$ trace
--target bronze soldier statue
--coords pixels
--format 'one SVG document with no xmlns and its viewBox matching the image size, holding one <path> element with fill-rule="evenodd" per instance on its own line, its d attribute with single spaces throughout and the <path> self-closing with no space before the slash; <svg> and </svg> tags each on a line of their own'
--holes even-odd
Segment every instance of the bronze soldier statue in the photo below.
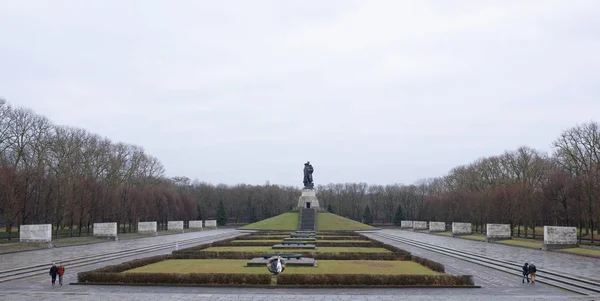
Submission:
<svg viewBox="0 0 600 301">
<path fill-rule="evenodd" d="M 308 160 L 304 165 L 304 179 L 303 181 L 304 185 L 304 189 L 314 189 L 313 179 L 312 174 L 314 170 L 312 166 Z"/>
</svg>

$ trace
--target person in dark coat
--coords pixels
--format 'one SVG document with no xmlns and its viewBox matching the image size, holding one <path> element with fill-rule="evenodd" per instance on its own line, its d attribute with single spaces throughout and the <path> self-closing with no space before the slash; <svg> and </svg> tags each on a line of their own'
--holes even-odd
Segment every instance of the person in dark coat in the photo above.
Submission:
<svg viewBox="0 0 600 301">
<path fill-rule="evenodd" d="M 522 268 L 523 277 L 522 278 L 522 283 L 524 283 L 526 278 L 528 283 L 530 282 L 529 275 L 530 271 L 529 270 L 529 266 L 526 262 Z"/>
<path fill-rule="evenodd" d="M 529 265 L 529 272 L 531 276 L 531 283 L 535 283 L 535 278 L 537 270 L 537 269 L 533 262 Z"/>
<path fill-rule="evenodd" d="M 51 276 L 52 282 L 52 286 L 56 285 L 55 284 L 56 278 L 58 274 L 58 267 L 53 262 L 51 269 L 50 267 L 49 275 Z"/>
</svg>

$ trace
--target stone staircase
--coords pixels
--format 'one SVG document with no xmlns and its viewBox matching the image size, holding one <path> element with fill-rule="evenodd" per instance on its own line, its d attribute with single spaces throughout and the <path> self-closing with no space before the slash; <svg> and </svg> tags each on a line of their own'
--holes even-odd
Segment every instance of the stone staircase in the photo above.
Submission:
<svg viewBox="0 0 600 301">
<path fill-rule="evenodd" d="M 316 231 L 316 209 L 314 208 L 304 208 L 300 209 L 300 221 L 299 230 L 302 231 Z"/>
</svg>

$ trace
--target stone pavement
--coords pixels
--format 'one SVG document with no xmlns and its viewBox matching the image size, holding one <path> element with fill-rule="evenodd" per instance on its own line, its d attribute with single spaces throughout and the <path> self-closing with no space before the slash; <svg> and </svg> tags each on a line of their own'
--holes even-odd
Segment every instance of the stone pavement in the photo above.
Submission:
<svg viewBox="0 0 600 301">
<path fill-rule="evenodd" d="M 316 300 L 341 300 L 364 301 L 409 300 L 430 301 L 438 300 L 453 301 L 474 301 L 535 300 L 555 300 L 568 301 L 587 300 L 600 300 L 600 297 L 565 296 L 561 297 L 544 295 L 484 296 L 464 293 L 451 295 L 438 293 L 428 294 L 404 294 L 400 292 L 387 295 L 365 293 L 355 294 L 331 293 L 318 293 L 308 292 L 300 294 L 278 294 L 273 292 L 258 294 L 222 294 L 204 293 L 199 291 L 194 293 L 184 293 L 176 292 L 159 294 L 151 293 L 140 293 L 132 294 L 124 293 L 98 292 L 86 293 L 34 292 L 0 293 L 3 301 L 55 300 L 59 301 L 76 300 L 93 301 L 116 300 L 137 301 L 160 300 L 177 300 L 182 301 L 186 300 L 227 301 L 239 300 L 250 301 L 262 301 L 274 299 L 283 300 L 311 301 Z"/>
<path fill-rule="evenodd" d="M 109 241 L 102 243 L 47 249 L 6 254 L 0 254 L 0 271 L 15 268 L 39 264 L 49 264 L 70 258 L 74 258 L 90 256 L 119 251 L 133 248 L 148 247 L 163 243 L 174 243 L 183 240 L 203 237 L 220 234 L 227 234 L 236 232 L 236 229 L 218 229 L 216 230 L 210 230 L 168 235 L 118 241 Z"/>
<path fill-rule="evenodd" d="M 279 300 L 435 300 L 451 300 L 469 301 L 474 300 L 600 300 L 600 297 L 596 298 L 584 297 L 540 283 L 533 285 L 521 283 L 520 275 L 512 275 L 466 262 L 425 250 L 404 245 L 396 242 L 385 241 L 406 249 L 416 255 L 431 258 L 444 264 L 449 274 L 472 274 L 476 284 L 483 287 L 472 289 L 416 288 L 387 289 L 383 288 L 355 289 L 349 288 L 311 289 L 292 288 L 266 289 L 244 288 L 143 286 L 110 286 L 88 285 L 71 285 L 67 283 L 76 282 L 76 273 L 137 258 L 170 253 L 170 249 L 104 262 L 94 265 L 75 268 L 67 268 L 64 286 L 51 286 L 49 277 L 46 272 L 36 276 L 0 283 L 0 300 L 6 301 L 19 300 L 142 300 L 263 300 L 275 298 Z M 119 243 L 135 244 L 135 246 L 150 246 L 158 242 L 174 242 L 181 239 L 200 236 L 206 236 L 217 233 L 229 234 L 236 230 L 214 230 L 174 235 L 170 237 L 155 237 L 140 239 L 133 241 L 120 241 L 84 246 L 96 250 L 87 250 L 87 253 L 113 251 L 115 247 L 124 248 Z M 61 250 L 60 256 L 71 257 L 80 250 L 79 247 L 67 247 L 59 249 L 0 255 L 1 264 L 6 264 L 5 256 L 22 255 L 17 259 L 25 263 L 28 258 L 37 263 L 43 260 L 25 255 L 39 252 L 44 257 L 54 257 L 43 252 L 53 253 Z M 213 236 L 209 241 L 221 239 Z M 426 237 L 438 237 L 432 235 Z"/>
<path fill-rule="evenodd" d="M 555 271 L 559 271 L 577 277 L 583 277 L 600 282 L 600 259 L 568 254 L 552 252 L 500 244 L 490 243 L 428 234 L 404 230 L 399 230 L 387 229 L 380 232 L 389 234 L 455 249 L 462 250 L 487 256 L 492 258 L 504 260 L 517 263 L 522 265 L 526 262 L 534 262 L 538 269 L 547 269 Z"/>
<path fill-rule="evenodd" d="M 475 264 L 470 262 L 459 260 L 455 258 L 387 239 L 376 237 L 376 239 L 388 244 L 393 245 L 408 251 L 417 256 L 427 258 L 438 262 L 444 265 L 446 273 L 456 275 L 473 275 L 474 284 L 483 287 L 477 291 L 481 291 L 488 295 L 504 294 L 505 295 L 542 295 L 565 296 L 578 296 L 571 292 L 548 285 L 540 283 L 533 285 L 527 283 L 523 284 L 521 275 L 516 273 L 514 275 Z M 475 291 L 469 291 L 469 294 L 475 294 Z M 372 236 L 372 234 L 364 233 L 368 236 Z"/>
</svg>

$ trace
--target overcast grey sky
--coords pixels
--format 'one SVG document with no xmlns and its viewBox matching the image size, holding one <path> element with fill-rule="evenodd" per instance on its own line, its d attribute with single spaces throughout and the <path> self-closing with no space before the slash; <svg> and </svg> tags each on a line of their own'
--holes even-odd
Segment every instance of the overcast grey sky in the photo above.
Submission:
<svg viewBox="0 0 600 301">
<path fill-rule="evenodd" d="M 78 126 L 114 140 L 140 145 L 164 163 L 169 177 L 177 175 L 214 183 L 237 183 L 302 185 L 302 164 L 309 159 L 315 168 L 315 185 L 333 182 L 366 182 L 372 184 L 411 183 L 419 179 L 443 175 L 455 166 L 525 145 L 547 151 L 561 131 L 578 123 L 600 119 L 600 1 L 443 1 L 322 1 L 199 1 L 80 1 L 0 1 L 0 95 L 12 104 L 29 107 L 59 124 Z"/>
</svg>

